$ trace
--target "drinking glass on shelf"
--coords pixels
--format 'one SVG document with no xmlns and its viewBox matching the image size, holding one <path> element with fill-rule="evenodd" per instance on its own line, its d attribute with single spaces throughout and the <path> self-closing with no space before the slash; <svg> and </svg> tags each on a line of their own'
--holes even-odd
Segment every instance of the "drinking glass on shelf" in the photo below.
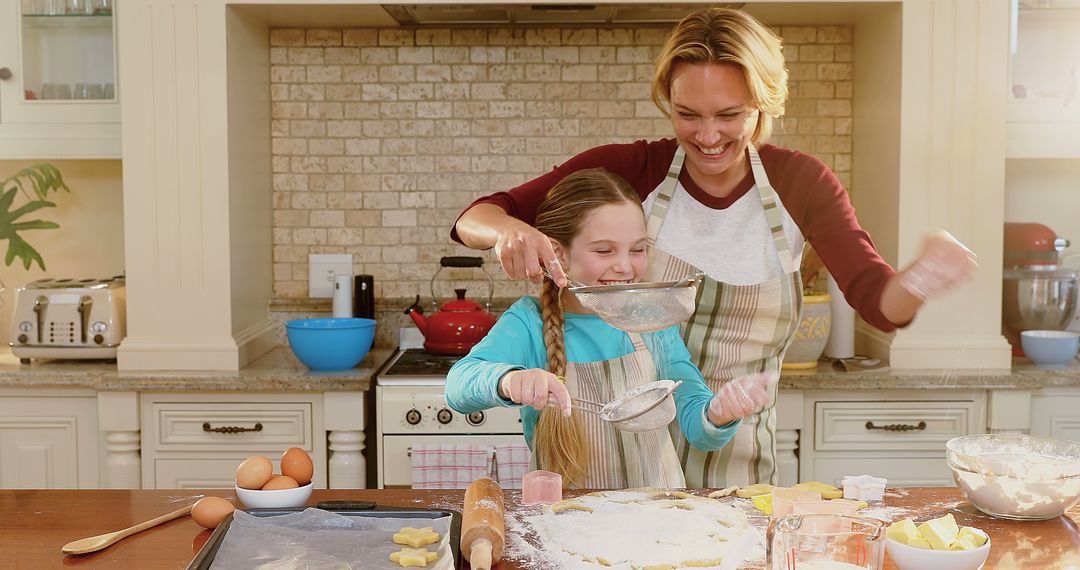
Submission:
<svg viewBox="0 0 1080 570">
<path fill-rule="evenodd" d="M 77 99 L 86 100 L 103 98 L 103 88 L 101 84 L 93 83 L 78 83 L 75 85 L 74 98 Z"/>
<path fill-rule="evenodd" d="M 72 99 L 72 93 L 70 84 L 64 83 L 43 83 L 43 99 L 51 100 Z"/>
<path fill-rule="evenodd" d="M 112 8 L 114 0 L 92 0 L 92 9 L 94 14 L 103 15 L 108 15 L 112 13 Z"/>
<path fill-rule="evenodd" d="M 93 5 L 91 0 L 67 0 L 66 5 L 66 14 L 84 15 L 93 13 Z"/>
<path fill-rule="evenodd" d="M 103 86 L 103 99 L 109 100 L 113 100 L 116 98 L 115 91 L 115 83 L 105 83 Z"/>
</svg>

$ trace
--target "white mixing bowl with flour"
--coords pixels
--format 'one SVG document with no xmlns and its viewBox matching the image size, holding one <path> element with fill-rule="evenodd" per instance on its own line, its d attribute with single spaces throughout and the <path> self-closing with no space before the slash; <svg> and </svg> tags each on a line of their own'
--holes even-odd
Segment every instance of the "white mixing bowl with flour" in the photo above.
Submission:
<svg viewBox="0 0 1080 570">
<path fill-rule="evenodd" d="M 1018 520 L 1044 520 L 1060 516 L 1080 500 L 1080 443 L 1054 438 L 1006 434 L 983 434 L 955 438 L 946 443 L 946 458 L 957 485 L 966 498 L 979 510 L 996 517 Z"/>
</svg>

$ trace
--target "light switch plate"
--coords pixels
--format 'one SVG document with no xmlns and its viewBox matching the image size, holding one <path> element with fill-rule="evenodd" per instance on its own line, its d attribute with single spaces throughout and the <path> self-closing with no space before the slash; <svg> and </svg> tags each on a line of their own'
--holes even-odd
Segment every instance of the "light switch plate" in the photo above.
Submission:
<svg viewBox="0 0 1080 570">
<path fill-rule="evenodd" d="M 352 254 L 309 254 L 309 298 L 332 298 L 334 289 L 334 279 L 336 275 L 353 275 Z"/>
</svg>

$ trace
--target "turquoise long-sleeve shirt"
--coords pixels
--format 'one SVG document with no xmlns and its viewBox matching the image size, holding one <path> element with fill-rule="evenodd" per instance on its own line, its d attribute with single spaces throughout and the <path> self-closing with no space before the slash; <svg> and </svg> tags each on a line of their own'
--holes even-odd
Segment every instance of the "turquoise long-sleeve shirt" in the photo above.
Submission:
<svg viewBox="0 0 1080 570">
<path fill-rule="evenodd" d="M 497 407 L 519 407 L 526 440 L 532 448 L 533 434 L 540 413 L 529 406 L 522 406 L 498 395 L 498 383 L 508 371 L 547 367 L 547 356 L 542 331 L 542 319 L 538 298 L 524 297 L 512 305 L 501 317 L 481 342 L 451 368 L 446 381 L 445 396 L 448 405 L 462 414 Z M 658 371 L 658 378 L 684 381 L 674 394 L 677 410 L 677 417 L 683 433 L 693 447 L 706 451 L 719 450 L 733 438 L 741 420 L 717 427 L 707 417 L 707 406 L 713 394 L 706 385 L 699 370 L 692 362 L 676 325 L 654 333 L 644 333 L 642 337 L 653 358 Z M 635 351 L 628 334 L 607 324 L 596 315 L 565 313 L 565 344 L 568 362 L 581 363 L 601 361 L 619 358 Z"/>
</svg>

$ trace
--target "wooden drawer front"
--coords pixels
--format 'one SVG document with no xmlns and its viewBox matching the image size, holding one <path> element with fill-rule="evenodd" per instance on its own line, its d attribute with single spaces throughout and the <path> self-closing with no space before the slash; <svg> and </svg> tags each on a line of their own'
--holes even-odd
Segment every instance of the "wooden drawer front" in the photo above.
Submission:
<svg viewBox="0 0 1080 570">
<path fill-rule="evenodd" d="M 944 443 L 954 437 L 971 433 L 976 414 L 974 401 L 928 401 L 924 402 L 817 402 L 815 413 L 815 449 L 825 451 L 870 450 L 885 450 L 936 451 L 944 455 Z M 879 427 L 891 425 L 918 426 L 923 421 L 926 428 L 907 431 L 894 431 L 867 428 L 868 421 Z"/>
<path fill-rule="evenodd" d="M 295 446 L 312 451 L 312 412 L 310 403 L 241 403 L 219 404 L 193 403 L 156 403 L 154 407 L 156 434 L 155 446 L 157 451 L 210 450 L 233 451 L 268 451 L 280 454 L 286 447 Z M 252 428 L 261 425 L 261 430 L 230 433 L 206 431 L 203 424 L 209 424 L 210 429 L 227 427 Z"/>
</svg>

